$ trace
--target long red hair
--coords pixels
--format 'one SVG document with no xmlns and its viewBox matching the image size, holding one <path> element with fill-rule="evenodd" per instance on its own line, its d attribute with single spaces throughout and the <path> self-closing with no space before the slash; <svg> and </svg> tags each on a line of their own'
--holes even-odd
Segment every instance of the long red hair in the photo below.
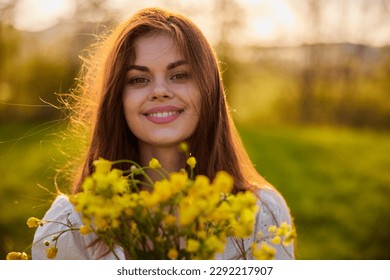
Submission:
<svg viewBox="0 0 390 280">
<path fill-rule="evenodd" d="M 71 122 L 87 129 L 82 132 L 88 134 L 87 151 L 83 159 L 82 167 L 75 181 L 73 192 L 80 191 L 81 183 L 86 177 L 93 172 L 93 161 L 100 157 L 110 160 L 129 159 L 139 162 L 139 152 L 137 139 L 127 126 L 124 115 L 122 100 L 122 95 L 125 82 L 126 68 L 135 58 L 134 42 L 137 38 L 153 33 L 163 32 L 169 34 L 177 44 L 189 66 L 201 94 L 201 106 L 199 122 L 195 131 L 188 143 L 192 154 L 198 161 L 194 174 L 204 174 L 212 179 L 218 170 L 224 170 L 232 175 L 235 181 L 235 187 L 234 192 L 255 187 L 261 187 L 268 183 L 256 172 L 243 146 L 230 114 L 226 99 L 217 57 L 209 43 L 197 26 L 186 17 L 156 8 L 149 8 L 140 11 L 125 22 L 117 26 L 109 36 L 97 43 L 94 53 L 91 57 L 85 60 L 74 95 L 77 102 Z M 127 165 L 123 165 L 119 168 L 128 169 Z"/>
</svg>

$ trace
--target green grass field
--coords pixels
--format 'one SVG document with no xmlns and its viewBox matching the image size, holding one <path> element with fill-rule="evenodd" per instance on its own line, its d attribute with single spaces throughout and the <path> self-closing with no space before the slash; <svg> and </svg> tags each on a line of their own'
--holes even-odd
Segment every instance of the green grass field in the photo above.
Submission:
<svg viewBox="0 0 390 280">
<path fill-rule="evenodd" d="M 388 201 L 390 197 L 390 133 L 383 133 L 331 128 L 274 128 L 268 128 L 253 125 L 239 127 L 242 137 L 251 157 L 260 173 L 281 191 L 290 207 L 298 233 L 298 259 L 390 259 L 390 205 Z M 55 169 L 61 166 L 63 159 L 57 146 L 57 132 L 61 127 L 57 124 L 15 124 L 0 124 L 0 259 L 4 259 L 7 252 L 11 250 L 23 250 L 32 242 L 33 230 L 26 227 L 26 219 L 31 216 L 41 217 L 48 208 L 53 197 Z M 49 190 L 44 190 L 39 185 Z"/>
<path fill-rule="evenodd" d="M 56 160 L 60 159 L 60 155 L 54 141 L 58 125 L 48 123 L 44 124 L 29 123 L 31 124 L 17 124 L 0 124 L 0 228 L 0 259 L 4 259 L 7 252 L 11 250 L 23 250 L 31 243 L 34 231 L 26 226 L 26 219 L 31 216 L 41 217 L 50 205 L 50 200 L 54 197 L 50 192 L 55 192 L 54 181 Z"/>
<path fill-rule="evenodd" d="M 390 259 L 390 200 L 390 135 L 386 133 L 378 133 L 330 128 L 307 128 L 271 129 L 251 127 L 241 129 L 244 142 L 259 172 L 283 193 L 290 207 L 298 231 L 298 258 L 303 259 Z"/>
</svg>

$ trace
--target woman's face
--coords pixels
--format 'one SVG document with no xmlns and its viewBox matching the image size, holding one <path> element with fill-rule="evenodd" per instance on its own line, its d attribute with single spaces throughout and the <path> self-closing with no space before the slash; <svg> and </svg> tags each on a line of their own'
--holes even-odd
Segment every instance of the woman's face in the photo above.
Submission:
<svg viewBox="0 0 390 280">
<path fill-rule="evenodd" d="M 135 42 L 135 62 L 127 66 L 126 81 L 123 92 L 123 103 L 125 116 L 128 127 L 141 143 L 153 146 L 166 146 L 175 145 L 189 138 L 193 133 L 199 120 L 200 104 L 200 93 L 189 67 L 174 41 L 167 34 L 161 33 L 138 38 Z"/>
</svg>

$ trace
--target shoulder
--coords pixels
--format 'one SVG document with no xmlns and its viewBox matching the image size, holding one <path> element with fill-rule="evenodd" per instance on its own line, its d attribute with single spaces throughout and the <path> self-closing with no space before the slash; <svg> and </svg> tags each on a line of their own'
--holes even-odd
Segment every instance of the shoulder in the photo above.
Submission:
<svg viewBox="0 0 390 280">
<path fill-rule="evenodd" d="M 271 224 L 278 225 L 282 222 L 286 222 L 290 224 L 293 222 L 291 217 L 290 210 L 282 194 L 273 188 L 268 186 L 264 187 L 264 188 L 256 190 L 256 194 L 258 197 L 258 204 L 260 207 L 260 215 L 262 215 L 264 220 L 269 220 Z"/>
<path fill-rule="evenodd" d="M 56 259 L 88 259 L 90 258 L 87 251 L 82 252 L 79 248 L 85 248 L 86 246 L 84 241 L 72 231 L 66 231 L 70 227 L 77 228 L 81 226 L 81 220 L 70 201 L 66 195 L 58 195 L 44 216 L 42 220 L 44 224 L 38 227 L 35 233 L 32 250 L 32 259 L 47 259 L 46 253 L 47 247 L 44 243 L 50 242 L 50 247 L 55 245 L 58 247 L 58 251 Z M 54 241 L 58 237 L 58 242 Z M 60 234 L 65 231 L 65 233 Z"/>
<path fill-rule="evenodd" d="M 47 259 L 46 251 L 48 247 L 44 245 L 45 241 L 49 241 L 51 246 L 57 245 L 58 251 L 56 259 L 68 259 L 72 260 L 81 259 L 99 259 L 114 258 L 113 254 L 104 254 L 105 249 L 101 243 L 97 242 L 97 237 L 94 233 L 83 235 L 77 230 L 83 224 L 79 213 L 75 210 L 74 206 L 69 200 L 68 196 L 64 195 L 58 195 L 42 219 L 44 222 L 43 226 L 39 226 L 35 232 L 32 250 L 32 259 Z M 57 242 L 53 241 L 53 238 L 58 240 Z M 69 230 L 70 227 L 76 230 Z"/>
<path fill-rule="evenodd" d="M 81 221 L 80 217 L 77 213 L 73 205 L 69 200 L 68 196 L 61 194 L 56 197 L 51 206 L 44 216 L 43 220 L 50 221 L 56 221 L 65 222 L 70 225 L 74 227 L 80 226 L 81 225 Z"/>
<path fill-rule="evenodd" d="M 246 248 L 250 248 L 251 244 L 258 238 L 258 234 L 261 233 L 261 236 L 268 236 L 268 229 L 270 225 L 280 226 L 283 221 L 291 225 L 292 225 L 292 220 L 289 209 L 285 200 L 281 194 L 278 191 L 271 187 L 264 187 L 254 190 L 255 195 L 258 197 L 257 204 L 260 208 L 255 218 L 255 223 L 253 235 L 250 237 L 242 240 L 244 244 L 241 244 L 232 238 L 229 238 L 226 245 L 225 250 L 221 255 L 217 255 L 217 259 L 235 259 L 241 256 L 241 251 L 240 246 Z M 295 258 L 294 245 L 286 247 L 281 244 L 276 245 L 271 243 L 268 238 L 264 240 L 268 245 L 276 249 L 276 254 L 275 259 L 280 260 L 290 260 Z M 247 258 L 249 259 L 253 259 L 252 253 L 248 253 Z"/>
<path fill-rule="evenodd" d="M 284 222 L 294 227 L 293 220 L 291 215 L 290 210 L 283 196 L 278 191 L 271 187 L 266 187 L 256 191 L 258 198 L 258 204 L 260 208 L 259 214 L 257 215 L 255 223 L 256 233 L 261 232 L 264 234 L 268 233 L 269 226 L 274 225 L 278 227 Z M 277 245 L 271 244 L 268 239 L 267 243 L 272 246 L 277 250 L 276 259 L 295 259 L 295 254 L 294 243 L 290 246 L 286 247 L 281 244 Z"/>
</svg>

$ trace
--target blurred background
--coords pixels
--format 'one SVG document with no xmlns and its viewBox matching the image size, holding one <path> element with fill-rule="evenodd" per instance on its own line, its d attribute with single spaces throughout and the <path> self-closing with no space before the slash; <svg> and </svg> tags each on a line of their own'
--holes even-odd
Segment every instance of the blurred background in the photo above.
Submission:
<svg viewBox="0 0 390 280">
<path fill-rule="evenodd" d="M 190 0 L 186 1 L 74 0 L 0 0 L 0 259 L 4 259 L 8 251 L 29 250 L 34 231 L 27 228 L 26 221 L 29 216 L 42 217 L 50 205 L 56 185 L 63 190 L 67 189 L 66 181 L 55 180 L 57 171 L 66 164 L 67 158 L 63 148 L 79 144 L 61 137 L 67 121 L 59 100 L 61 93 L 66 93 L 74 84 L 81 62 L 79 57 L 88 46 L 97 40 L 99 34 L 114 23 L 125 19 L 143 7 L 158 6 L 182 13 L 194 21 L 203 31 L 218 53 L 229 103 L 244 143 L 258 171 L 284 195 L 293 215 L 298 234 L 297 259 L 390 259 L 390 0 Z"/>
</svg>

